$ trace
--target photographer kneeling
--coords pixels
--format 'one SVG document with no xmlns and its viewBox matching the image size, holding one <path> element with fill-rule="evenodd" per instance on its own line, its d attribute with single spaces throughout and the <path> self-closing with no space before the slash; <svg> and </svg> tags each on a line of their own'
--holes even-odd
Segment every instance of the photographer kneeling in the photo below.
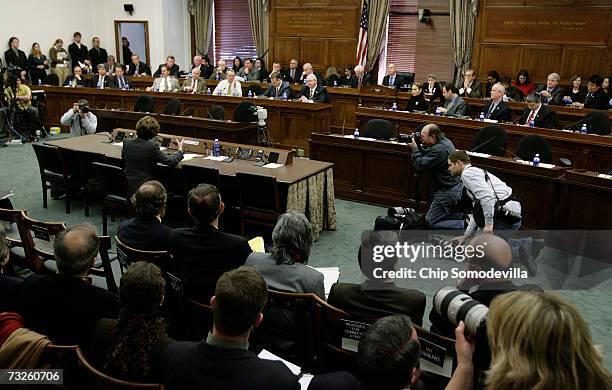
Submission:
<svg viewBox="0 0 612 390">
<path fill-rule="evenodd" d="M 61 117 L 60 122 L 63 125 L 70 125 L 70 133 L 71 137 L 95 133 L 97 126 L 97 117 L 89 110 L 88 101 L 84 99 L 80 99 L 77 103 L 74 103 L 72 108 L 71 108 Z"/>
</svg>

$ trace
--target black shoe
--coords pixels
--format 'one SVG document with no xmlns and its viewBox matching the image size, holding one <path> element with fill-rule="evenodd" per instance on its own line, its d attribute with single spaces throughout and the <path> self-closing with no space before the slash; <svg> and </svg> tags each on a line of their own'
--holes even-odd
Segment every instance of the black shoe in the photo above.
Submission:
<svg viewBox="0 0 612 390">
<path fill-rule="evenodd" d="M 528 245 L 521 245 L 519 248 L 519 259 L 521 263 L 526 269 L 530 277 L 531 276 L 535 276 L 537 272 L 537 264 L 534 259 L 528 251 Z"/>
</svg>

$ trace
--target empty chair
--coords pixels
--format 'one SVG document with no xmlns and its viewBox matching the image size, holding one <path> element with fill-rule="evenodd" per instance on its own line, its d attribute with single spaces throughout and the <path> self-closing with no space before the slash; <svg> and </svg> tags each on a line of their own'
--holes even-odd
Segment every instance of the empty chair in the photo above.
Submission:
<svg viewBox="0 0 612 390">
<path fill-rule="evenodd" d="M 107 163 L 107 157 L 103 154 L 91 152 L 80 151 L 76 153 L 76 158 L 80 172 L 80 186 L 83 191 L 85 212 L 85 216 L 88 217 L 89 213 L 90 196 L 93 194 L 100 194 L 100 186 L 97 180 L 93 166 L 93 162 Z"/>
<path fill-rule="evenodd" d="M 169 115 L 178 115 L 181 111 L 181 100 L 177 99 L 170 99 L 172 100 L 168 101 L 166 107 L 164 111 L 164 114 Z"/>
<path fill-rule="evenodd" d="M 397 74 L 403 76 L 404 78 L 404 83 L 401 87 L 405 86 L 403 85 L 410 86 L 414 83 L 415 73 L 411 72 L 397 72 Z"/>
<path fill-rule="evenodd" d="M 224 119 L 224 108 L 218 105 L 214 105 L 208 110 L 208 114 L 211 119 L 222 120 Z"/>
<path fill-rule="evenodd" d="M 275 177 L 237 172 L 236 177 L 239 189 L 240 198 L 241 230 L 243 236 L 244 236 L 247 224 L 254 224 L 274 228 L 278 218 L 282 213 L 280 201 L 280 196 L 278 188 L 277 181 Z"/>
<path fill-rule="evenodd" d="M 503 157 L 506 155 L 507 147 L 507 135 L 505 131 L 501 126 L 491 125 L 483 128 L 478 132 L 474 140 L 471 151 L 474 152 L 489 154 L 494 156 Z"/>
<path fill-rule="evenodd" d="M 608 112 L 599 112 L 595 111 L 587 114 L 584 116 L 583 121 L 587 123 L 587 130 L 589 134 L 607 135 L 611 135 L 611 121 L 607 113 Z"/>
<path fill-rule="evenodd" d="M 532 161 L 536 154 L 539 154 L 540 162 L 545 163 L 552 163 L 552 156 L 551 147 L 548 141 L 540 135 L 527 135 L 520 140 L 516 150 L 516 155 L 526 161 Z"/>
<path fill-rule="evenodd" d="M 33 146 L 39 165 L 43 196 L 43 207 L 47 209 L 47 190 L 51 188 L 56 189 L 62 189 L 65 191 L 66 213 L 70 214 L 70 202 L 72 194 L 72 189 L 75 179 L 74 175 L 70 174 L 64 158 L 57 147 L 36 143 L 31 146 Z"/>
<path fill-rule="evenodd" d="M 97 162 L 93 162 L 94 169 L 103 197 L 102 207 L 103 229 L 103 235 L 107 235 L 108 227 L 108 223 L 107 218 L 110 212 L 113 221 L 116 210 L 132 217 L 134 213 L 133 207 L 130 200 L 131 194 L 127 180 L 124 171 L 119 167 L 114 166 Z"/>
<path fill-rule="evenodd" d="M 60 81 L 58 76 L 55 74 L 50 74 L 46 76 L 45 84 L 53 86 L 58 86 L 60 85 Z"/>
<path fill-rule="evenodd" d="M 393 127 L 392 123 L 390 121 L 383 119 L 372 119 L 367 122 L 366 128 L 364 132 L 364 137 L 373 138 L 383 140 L 388 140 L 392 137 Z"/>
<path fill-rule="evenodd" d="M 134 111 L 137 112 L 142 112 L 149 113 L 153 112 L 154 108 L 154 102 L 152 97 L 148 95 L 140 95 L 137 99 L 134 107 Z"/>
<path fill-rule="evenodd" d="M 198 166 L 183 164 L 182 169 L 183 180 L 185 187 L 185 193 L 187 193 L 193 188 L 202 183 L 210 184 L 216 186 L 220 192 L 220 176 L 218 168 Z"/>
</svg>

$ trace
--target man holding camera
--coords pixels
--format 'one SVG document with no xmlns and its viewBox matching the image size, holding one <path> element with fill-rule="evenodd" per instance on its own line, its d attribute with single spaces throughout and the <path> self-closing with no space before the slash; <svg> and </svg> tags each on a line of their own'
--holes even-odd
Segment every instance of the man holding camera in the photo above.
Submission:
<svg viewBox="0 0 612 390">
<path fill-rule="evenodd" d="M 70 125 L 70 133 L 71 137 L 95 133 L 97 126 L 97 117 L 92 113 L 91 113 L 88 105 L 88 101 L 84 99 L 80 99 L 78 102 L 74 103 L 72 108 L 71 108 L 61 117 L 60 122 L 63 125 Z"/>
<path fill-rule="evenodd" d="M 455 230 L 461 230 L 465 227 L 462 215 L 454 214 L 452 210 L 461 199 L 462 189 L 460 180 L 448 171 L 447 160 L 450 154 L 454 152 L 455 148 L 451 141 L 447 139 L 436 124 L 428 124 L 421 129 L 420 133 L 416 132 L 412 142 L 408 144 L 412 149 L 412 163 L 415 171 L 429 173 L 434 191 L 434 197 L 425 218 L 433 228 Z"/>
</svg>

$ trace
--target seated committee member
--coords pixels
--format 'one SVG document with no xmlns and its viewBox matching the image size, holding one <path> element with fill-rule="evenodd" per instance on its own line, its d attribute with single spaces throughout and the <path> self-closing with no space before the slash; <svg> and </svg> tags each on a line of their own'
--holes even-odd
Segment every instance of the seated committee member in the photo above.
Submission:
<svg viewBox="0 0 612 390">
<path fill-rule="evenodd" d="M 397 74 L 397 70 L 395 64 L 388 64 L 387 69 L 388 73 L 383 79 L 382 85 L 387 86 L 398 88 L 404 85 L 406 81 L 402 75 Z"/>
<path fill-rule="evenodd" d="M 178 80 L 170 75 L 169 68 L 165 65 L 161 65 L 161 76 L 155 79 L 151 87 L 147 87 L 146 91 L 165 92 L 174 92 L 178 91 L 180 87 Z"/>
<path fill-rule="evenodd" d="M 92 86 L 97 89 L 101 89 L 110 88 L 113 84 L 112 76 L 106 74 L 106 68 L 104 64 L 99 64 L 97 67 L 98 74 L 93 77 Z"/>
<path fill-rule="evenodd" d="M 325 87 L 318 84 L 318 80 L 315 74 L 309 74 L 306 79 L 307 83 L 302 89 L 300 100 L 303 102 L 315 103 L 313 102 L 329 103 L 330 99 L 329 95 Z"/>
<path fill-rule="evenodd" d="M 87 357 L 95 367 L 112 377 L 134 382 L 157 383 L 161 381 L 161 360 L 163 351 L 173 340 L 166 335 L 166 324 L 161 315 L 160 307 L 164 299 L 165 280 L 161 271 L 157 265 L 149 262 L 140 261 L 130 265 L 121 279 L 119 287 L 119 293 L 121 304 L 119 319 L 102 318 L 96 323 L 93 331 L 90 346 L 85 348 Z"/>
<path fill-rule="evenodd" d="M 319 72 L 314 72 L 312 65 L 309 63 L 304 63 L 302 73 L 298 81 L 298 83 L 305 84 L 308 75 L 313 74 L 315 75 L 317 79 L 317 83 L 322 86 L 323 86 L 324 82 L 323 78 Z"/>
<path fill-rule="evenodd" d="M 355 88 L 359 89 L 364 86 L 366 86 L 370 84 L 370 75 L 365 73 L 364 68 L 362 65 L 358 65 L 354 67 L 355 79 L 352 85 L 351 83 L 351 88 Z"/>
<path fill-rule="evenodd" d="M 262 312 L 267 300 L 267 286 L 260 274 L 254 269 L 247 267 L 241 267 L 235 270 L 226 272 L 219 278 L 213 296 L 210 300 L 213 313 L 213 329 L 204 340 L 197 342 L 176 342 L 169 345 L 163 355 L 162 368 L 165 388 L 169 390 L 196 389 L 207 389 L 292 390 L 300 388 L 297 377 L 281 362 L 262 359 L 249 349 L 249 337 L 253 329 L 258 327 L 264 318 Z"/>
<path fill-rule="evenodd" d="M 145 116 L 138 121 L 136 125 L 137 138 L 133 139 L 124 139 L 121 156 L 124 163 L 126 176 L 132 193 L 136 191 L 142 183 L 152 180 L 154 167 L 159 163 L 172 167 L 175 167 L 183 158 L 183 140 L 179 141 L 177 139 L 178 149 L 174 154 L 167 154 L 161 151 L 159 145 L 152 140 L 157 136 L 160 126 L 156 119 L 150 116 Z"/>
<path fill-rule="evenodd" d="M 299 62 L 295 59 L 291 59 L 289 63 L 289 68 L 284 72 L 285 74 L 285 80 L 292 84 L 299 83 L 300 81 L 300 77 L 302 73 L 302 70 L 298 68 Z"/>
<path fill-rule="evenodd" d="M 459 97 L 459 91 L 456 86 L 450 83 L 446 83 L 442 89 L 442 93 L 445 100 L 444 107 L 438 107 L 435 112 L 450 116 L 463 116 L 467 115 L 468 108 L 467 104 L 463 98 Z"/>
<path fill-rule="evenodd" d="M 71 59 L 67 51 L 63 47 L 63 39 L 56 39 L 54 43 L 49 52 L 49 57 L 51 61 L 51 73 L 57 75 L 59 79 L 59 85 L 65 85 L 64 83 L 69 73 L 69 68 Z"/>
<path fill-rule="evenodd" d="M 563 105 L 562 98 L 563 100 L 563 90 L 559 84 L 560 77 L 558 73 L 552 73 L 548 75 L 547 82 L 545 85 L 541 85 L 536 89 L 536 93 L 539 93 L 541 97 L 542 103 L 546 104 L 557 105 Z"/>
<path fill-rule="evenodd" d="M 141 185 L 131 198 L 132 203 L 136 212 L 136 217 L 121 222 L 119 226 L 117 235 L 123 243 L 135 249 L 146 251 L 164 251 L 168 250 L 168 239 L 171 229 L 161 222 L 166 210 L 167 193 L 163 185 L 157 181 L 147 181 Z"/>
<path fill-rule="evenodd" d="M 522 92 L 524 96 L 528 96 L 531 93 L 535 92 L 536 88 L 535 83 L 531 82 L 528 71 L 526 69 L 522 69 L 518 72 L 516 81 L 512 82 L 512 86 L 516 87 Z"/>
<path fill-rule="evenodd" d="M 231 69 L 228 69 L 225 74 L 226 79 L 220 81 L 213 91 L 213 95 L 220 95 L 233 96 L 242 97 L 242 90 L 240 82 L 236 78 L 235 72 Z"/>
<path fill-rule="evenodd" d="M 90 268 L 94 264 L 99 247 L 99 241 L 94 227 L 89 224 L 76 224 L 55 236 L 54 251 L 58 273 L 49 275 L 35 274 L 25 280 L 19 290 L 19 313 L 23 315 L 26 327 L 47 336 L 56 344 L 81 344 L 89 341 L 94 324 L 101 318 L 117 318 L 119 311 L 119 301 L 115 295 L 105 290 L 91 285 L 91 281 L 87 276 Z"/>
<path fill-rule="evenodd" d="M 207 302 L 214 291 L 214 285 L 207 285 L 205 281 L 210 281 L 210 272 L 219 273 L 237 268 L 244 264 L 251 250 L 247 240 L 242 237 L 224 232 L 219 229 L 219 218 L 226 206 L 221 200 L 221 195 L 215 186 L 208 184 L 200 184 L 189 192 L 188 199 L 188 213 L 195 222 L 194 228 L 181 228 L 172 230 L 169 237 L 169 250 L 180 273 L 186 279 L 186 294 L 203 302 Z"/>
<path fill-rule="evenodd" d="M 606 110 L 608 107 L 609 99 L 607 95 L 602 88 L 603 78 L 598 75 L 592 75 L 589 79 L 587 85 L 587 93 L 583 102 L 577 102 L 572 105 L 577 107 L 600 110 Z"/>
<path fill-rule="evenodd" d="M 244 61 L 244 66 L 240 70 L 237 76 L 241 78 L 243 81 L 247 81 L 251 82 L 260 80 L 260 71 L 254 67 L 254 61 L 250 58 L 246 58 Z"/>
<path fill-rule="evenodd" d="M 184 80 L 181 90 L 188 93 L 193 94 L 201 94 L 206 93 L 206 83 L 205 79 L 200 77 L 201 75 L 199 67 L 194 67 L 191 72 L 192 77 Z"/>
<path fill-rule="evenodd" d="M 490 93 L 491 99 L 485 105 L 483 110 L 485 119 L 488 119 L 507 122 L 511 121 L 511 109 L 508 103 L 506 103 L 503 99 L 505 92 L 505 88 L 499 83 L 492 85 Z"/>
<path fill-rule="evenodd" d="M 587 89 L 581 85 L 582 81 L 581 76 L 575 74 L 571 79 L 570 86 L 565 92 L 564 99 L 568 99 L 572 102 L 584 102 L 587 93 Z"/>
<path fill-rule="evenodd" d="M 463 97 L 474 98 L 482 98 L 482 86 L 480 81 L 476 79 L 476 75 L 474 69 L 467 69 L 464 73 L 464 81 L 463 86 L 459 89 L 458 94 Z"/>
<path fill-rule="evenodd" d="M 73 75 L 68 76 L 64 82 L 64 86 L 75 88 L 76 87 L 90 87 L 90 80 L 85 79 L 82 74 L 83 72 L 81 67 L 77 65 L 73 69 Z"/>
<path fill-rule="evenodd" d="M 293 91 L 289 82 L 283 81 L 281 77 L 281 73 L 273 72 L 270 76 L 270 84 L 265 92 L 262 96 L 266 97 L 275 98 L 281 98 L 292 99 L 294 98 Z"/>
<path fill-rule="evenodd" d="M 527 108 L 524 109 L 517 123 L 521 125 L 529 126 L 531 121 L 535 122 L 533 127 L 553 129 L 557 127 L 559 121 L 557 113 L 542 104 L 540 95 L 533 93 L 526 97 Z"/>
<path fill-rule="evenodd" d="M 297 213 L 285 213 L 279 217 L 272 234 L 273 247 L 270 253 L 251 253 L 248 257 L 245 265 L 257 269 L 262 276 L 270 289 L 287 292 L 306 293 L 314 293 L 325 301 L 325 291 L 323 274 L 313 268 L 307 266 L 313 240 L 311 224 L 303 214 Z"/>
<path fill-rule="evenodd" d="M 432 95 L 429 100 L 433 102 L 439 100 L 442 104 L 444 101 L 442 87 L 437 81 L 436 75 L 430 74 L 426 83 L 423 83 L 423 89 L 424 93 L 428 95 Z"/>
<path fill-rule="evenodd" d="M 140 62 L 139 56 L 136 54 L 131 55 L 131 63 L 126 65 L 126 75 L 131 76 L 151 76 L 151 69 L 146 63 Z"/>
<path fill-rule="evenodd" d="M 162 76 L 162 67 L 165 66 L 168 70 L 170 75 L 174 77 L 179 77 L 180 70 L 179 66 L 175 63 L 175 57 L 171 55 L 170 55 L 168 56 L 167 57 L 167 62 L 164 64 L 159 65 L 158 68 L 153 75 L 154 77 L 158 77 Z"/>
<path fill-rule="evenodd" d="M 412 84 L 411 97 L 407 104 L 405 111 L 425 111 L 429 110 L 430 104 L 429 106 L 429 101 L 426 100 L 420 83 L 416 82 Z"/>
<path fill-rule="evenodd" d="M 114 70 L 115 76 L 112 82 L 111 87 L 123 90 L 128 90 L 132 88 L 131 82 L 124 74 L 123 66 L 120 64 L 115 64 Z"/>
<path fill-rule="evenodd" d="M 221 80 L 225 80 L 227 76 L 227 74 L 228 68 L 227 68 L 225 60 L 221 59 L 220 58 L 217 62 L 217 67 L 215 67 L 212 73 L 209 78 L 210 79 Z M 234 73 L 235 75 L 235 70 Z"/>
<path fill-rule="evenodd" d="M 63 114 L 60 120 L 60 123 L 65 126 L 70 125 L 70 136 L 73 137 L 89 134 L 93 134 L 96 132 L 97 124 L 97 117 L 89 110 L 88 101 L 84 99 L 81 99 L 72 105 L 74 106 Z"/>
<path fill-rule="evenodd" d="M 94 69 L 98 69 L 98 65 L 107 63 L 108 59 L 108 55 L 105 49 L 100 47 L 100 38 L 94 37 L 92 40 L 92 49 L 90 49 L 88 53 L 91 64 Z"/>
</svg>

